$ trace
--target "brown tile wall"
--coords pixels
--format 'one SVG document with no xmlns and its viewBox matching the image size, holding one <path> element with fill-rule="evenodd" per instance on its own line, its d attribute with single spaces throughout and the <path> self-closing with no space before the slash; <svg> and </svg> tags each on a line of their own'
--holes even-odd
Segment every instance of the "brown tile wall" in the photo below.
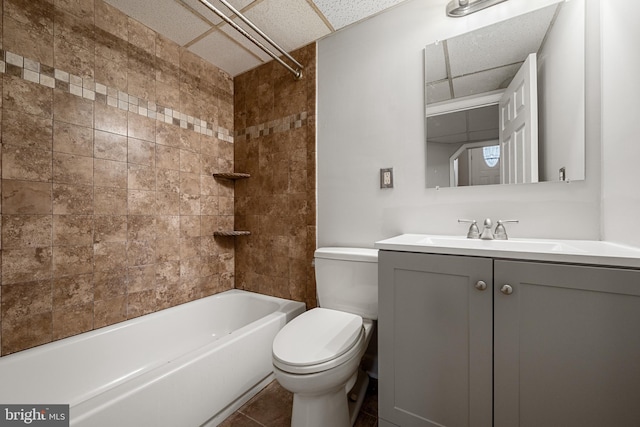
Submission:
<svg viewBox="0 0 640 427">
<path fill-rule="evenodd" d="M 212 171 L 233 172 L 233 81 L 229 76 L 100 0 L 0 0 L 0 60 L 1 196 L 0 355 L 4 355 L 162 309 L 234 287 L 234 242 L 229 239 L 213 239 L 214 229 L 233 229 L 234 184 L 213 180 Z M 286 193 L 299 216 L 308 208 L 295 194 Z M 276 251 L 282 251 L 280 240 L 258 233 Z M 306 245 L 295 232 L 287 241 L 293 246 Z"/>
<path fill-rule="evenodd" d="M 315 281 L 311 265 L 316 239 L 315 202 L 315 152 L 316 43 L 292 52 L 292 56 L 304 65 L 304 78 L 296 81 L 288 71 L 273 61 L 234 78 L 235 140 L 235 172 L 249 172 L 252 178 L 236 182 L 235 195 L 236 228 L 252 231 L 250 236 L 236 238 L 236 287 L 272 295 L 306 302 L 309 308 L 316 306 Z"/>
</svg>

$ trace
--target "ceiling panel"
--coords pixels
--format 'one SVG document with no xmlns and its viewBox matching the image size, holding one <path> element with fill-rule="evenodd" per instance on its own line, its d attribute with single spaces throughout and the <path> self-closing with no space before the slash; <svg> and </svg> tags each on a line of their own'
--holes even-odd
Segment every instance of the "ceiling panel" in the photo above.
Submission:
<svg viewBox="0 0 640 427">
<path fill-rule="evenodd" d="M 469 141 L 483 141 L 496 140 L 497 145 L 499 138 L 499 130 L 497 126 L 494 129 L 478 131 L 473 131 L 468 134 Z M 492 118 L 494 123 L 498 123 L 496 117 Z"/>
<path fill-rule="evenodd" d="M 467 132 L 467 127 L 466 123 L 467 117 L 465 110 L 448 114 L 439 115 L 428 118 L 429 138 L 435 138 L 463 133 Z"/>
<path fill-rule="evenodd" d="M 266 62 L 272 59 L 270 56 L 228 24 L 226 24 L 220 27 L 220 29 L 226 36 L 245 49 L 264 62 Z M 246 23 L 242 22 L 239 18 L 235 18 L 233 21 L 245 31 L 255 38 L 265 46 L 270 47 L 263 39 L 259 37 L 257 33 L 249 27 Z M 275 52 L 275 49 L 271 49 Z"/>
<path fill-rule="evenodd" d="M 183 45 L 209 29 L 209 25 L 197 17 L 187 9 L 173 0 L 158 0 L 151 2 L 147 1 L 115 0 L 106 0 L 106 2 L 119 9 L 129 16 L 139 21 L 148 27 L 172 40 L 178 44 Z"/>
<path fill-rule="evenodd" d="M 426 62 L 426 74 L 428 83 L 446 79 L 448 75 L 447 73 L 444 49 L 444 43 L 435 43 L 426 46 L 425 51 L 425 57 L 429 59 Z"/>
<path fill-rule="evenodd" d="M 519 70 L 521 64 L 519 63 L 477 73 L 464 76 L 453 79 L 453 92 L 456 98 L 488 92 L 498 89 L 505 89 Z"/>
<path fill-rule="evenodd" d="M 451 76 L 455 77 L 508 64 L 522 62 L 528 54 L 538 51 L 557 9 L 557 5 L 553 5 L 531 13 L 526 14 L 447 40 Z"/>
<path fill-rule="evenodd" d="M 498 109 L 497 105 L 491 105 L 485 107 L 428 117 L 427 120 L 427 126 L 429 129 L 429 142 L 450 143 L 458 143 L 476 141 L 485 141 L 494 139 L 498 139 Z"/>
<path fill-rule="evenodd" d="M 354 22 L 356 22 L 373 15 L 385 9 L 400 3 L 404 0 L 378 0 L 374 1 L 368 0 L 352 0 L 348 1 L 332 0 L 314 0 L 315 4 L 328 20 L 336 31 Z"/>
<path fill-rule="evenodd" d="M 516 64 L 480 72 L 456 78 L 453 79 L 454 94 L 456 98 L 484 93 L 498 89 L 505 89 L 516 74 L 521 65 L 521 63 Z"/>
<path fill-rule="evenodd" d="M 301 47 L 326 35 L 331 31 L 310 5 L 305 1 L 277 0 L 268 0 L 260 3 L 246 12 L 245 16 L 261 29 L 269 28 L 269 32 L 263 31 L 287 52 Z"/>
<path fill-rule="evenodd" d="M 220 31 L 215 31 L 189 47 L 189 50 L 233 76 L 256 67 L 263 62 L 240 46 Z"/>
<path fill-rule="evenodd" d="M 468 126 L 470 131 L 498 130 L 498 120 L 494 119 L 498 116 L 498 105 L 495 104 L 479 108 L 475 108 L 467 111 L 468 115 Z"/>
<path fill-rule="evenodd" d="M 448 80 L 443 80 L 441 81 L 427 84 L 426 91 L 427 104 L 431 104 L 452 99 L 450 86 Z"/>
</svg>

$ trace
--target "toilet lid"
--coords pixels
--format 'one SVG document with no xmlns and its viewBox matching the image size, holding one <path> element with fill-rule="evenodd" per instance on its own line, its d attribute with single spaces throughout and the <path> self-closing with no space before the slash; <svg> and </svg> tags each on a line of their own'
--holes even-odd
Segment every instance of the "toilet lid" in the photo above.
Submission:
<svg viewBox="0 0 640 427">
<path fill-rule="evenodd" d="M 307 366 L 322 363 L 333 359 L 347 352 L 356 342 L 361 333 L 363 326 L 363 322 L 360 316 L 349 313 L 323 308 L 315 308 L 300 315 L 284 326 L 276 336 L 273 343 L 273 356 L 279 361 L 291 366 Z"/>
</svg>

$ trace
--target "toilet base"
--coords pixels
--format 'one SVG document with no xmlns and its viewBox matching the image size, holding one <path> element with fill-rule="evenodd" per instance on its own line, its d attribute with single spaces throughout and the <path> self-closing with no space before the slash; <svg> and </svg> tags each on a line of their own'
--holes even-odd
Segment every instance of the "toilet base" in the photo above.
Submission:
<svg viewBox="0 0 640 427">
<path fill-rule="evenodd" d="M 358 374 L 356 383 L 348 393 L 348 403 L 350 419 L 350 426 L 354 425 L 365 397 L 369 382 L 369 375 L 363 370 L 358 368 Z"/>
<path fill-rule="evenodd" d="M 291 427 L 349 427 L 353 426 L 363 402 L 370 378 L 363 370 L 359 369 L 356 382 L 352 389 L 348 391 L 343 387 L 337 388 L 319 395 L 315 394 L 310 395 L 299 393 L 294 393 Z"/>
<path fill-rule="evenodd" d="M 341 387 L 319 395 L 294 394 L 291 427 L 324 427 L 328 426 L 337 427 L 351 427 L 346 391 Z"/>
</svg>

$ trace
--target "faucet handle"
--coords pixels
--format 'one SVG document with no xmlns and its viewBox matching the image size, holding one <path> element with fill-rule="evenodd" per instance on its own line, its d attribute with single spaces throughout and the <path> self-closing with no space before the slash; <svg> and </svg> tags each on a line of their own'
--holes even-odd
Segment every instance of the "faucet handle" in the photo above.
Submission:
<svg viewBox="0 0 640 427">
<path fill-rule="evenodd" d="M 494 238 L 500 240 L 508 240 L 508 236 L 505 228 L 503 224 L 506 223 L 517 223 L 520 221 L 518 220 L 498 220 L 494 235 Z"/>
<path fill-rule="evenodd" d="M 468 231 L 467 236 L 467 238 L 472 239 L 478 239 L 480 235 L 476 220 L 462 219 L 458 219 L 459 224 L 460 223 L 469 223 L 471 224 Z"/>
</svg>

